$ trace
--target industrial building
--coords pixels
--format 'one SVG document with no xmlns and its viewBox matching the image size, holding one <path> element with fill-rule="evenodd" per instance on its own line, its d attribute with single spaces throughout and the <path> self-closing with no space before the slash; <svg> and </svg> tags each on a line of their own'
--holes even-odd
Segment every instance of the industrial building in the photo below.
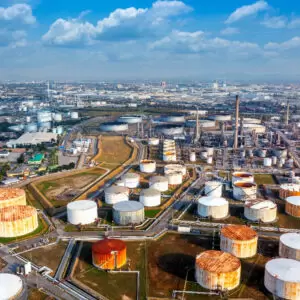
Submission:
<svg viewBox="0 0 300 300">
<path fill-rule="evenodd" d="M 280 236 L 279 249 L 279 255 L 280 257 L 292 259 L 300 261 L 300 233 L 287 233 Z"/>
<path fill-rule="evenodd" d="M 136 224 L 140 224 L 144 221 L 145 215 L 144 210 L 144 206 L 142 203 L 135 201 L 122 201 L 124 202 L 119 202 L 113 205 L 113 219 L 116 224 L 125 226 L 128 225 Z"/>
<path fill-rule="evenodd" d="M 0 209 L 5 207 L 22 205 L 26 205 L 26 194 L 24 190 L 17 188 L 0 188 Z"/>
<path fill-rule="evenodd" d="M 68 203 L 67 208 L 67 214 L 68 222 L 74 225 L 84 225 L 94 223 L 98 218 L 98 214 L 97 205 L 94 201 L 86 200 L 79 200 L 81 201 L 76 201 Z"/>
<path fill-rule="evenodd" d="M 17 139 L 15 140 L 11 140 L 7 142 L 7 146 L 11 148 L 15 147 L 19 145 L 29 146 L 32 145 L 36 145 L 44 143 L 50 143 L 57 140 L 57 134 L 53 133 L 45 132 L 37 132 L 35 133 L 25 133 Z"/>
</svg>

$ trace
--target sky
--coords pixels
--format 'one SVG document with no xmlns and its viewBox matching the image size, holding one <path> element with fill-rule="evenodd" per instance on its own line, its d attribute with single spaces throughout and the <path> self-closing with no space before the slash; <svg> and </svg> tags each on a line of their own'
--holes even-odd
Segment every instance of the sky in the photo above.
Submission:
<svg viewBox="0 0 300 300">
<path fill-rule="evenodd" d="M 246 0 L 216 0 L 212 1 L 196 0 L 130 0 L 112 0 L 108 1 L 94 0 L 75 1 L 71 0 L 0 0 L 0 80 L 165 80 L 243 80 L 273 82 L 294 82 L 300 80 L 300 1 L 290 0 L 260 0 L 256 1 Z"/>
</svg>

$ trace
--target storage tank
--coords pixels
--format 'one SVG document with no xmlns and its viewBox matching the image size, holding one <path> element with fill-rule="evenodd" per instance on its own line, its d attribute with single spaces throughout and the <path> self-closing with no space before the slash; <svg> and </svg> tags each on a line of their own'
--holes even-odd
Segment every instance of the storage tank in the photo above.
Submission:
<svg viewBox="0 0 300 300">
<path fill-rule="evenodd" d="M 300 233 L 287 233 L 280 236 L 279 249 L 279 256 L 286 258 L 288 258 L 300 261 Z"/>
<path fill-rule="evenodd" d="M 267 290 L 273 294 L 273 295 L 282 299 L 296 300 L 300 299 L 300 262 L 292 259 L 282 258 L 279 258 L 268 261 L 265 266 L 264 284 Z"/>
<path fill-rule="evenodd" d="M 170 173 L 177 172 L 181 172 L 183 176 L 185 176 L 187 171 L 187 170 L 186 166 L 178 164 L 169 164 L 164 166 L 164 174 L 166 175 Z"/>
<path fill-rule="evenodd" d="M 17 298 L 21 295 L 23 288 L 23 283 L 22 279 L 18 276 L 13 274 L 7 273 L 0 273 L 0 299 L 2 300 L 6 300 L 19 299 Z"/>
<path fill-rule="evenodd" d="M 252 173 L 246 172 L 234 172 L 232 175 L 232 184 L 234 184 L 236 182 L 248 182 L 253 183 L 254 181 L 254 177 Z"/>
<path fill-rule="evenodd" d="M 154 173 L 156 170 L 156 161 L 152 160 L 141 160 L 140 163 L 139 167 L 141 172 L 146 173 Z"/>
<path fill-rule="evenodd" d="M 184 128 L 182 124 L 163 124 L 165 125 L 160 125 L 155 128 L 156 131 L 164 135 L 169 136 L 178 135 L 182 135 L 184 132 Z"/>
<path fill-rule="evenodd" d="M 162 117 L 162 121 L 164 122 L 175 123 L 184 123 L 185 121 L 185 116 L 180 114 L 176 114 L 172 115 L 167 115 Z"/>
<path fill-rule="evenodd" d="M 264 158 L 264 166 L 267 167 L 271 167 L 272 165 L 272 159 L 270 158 Z"/>
<path fill-rule="evenodd" d="M 33 133 L 38 131 L 38 127 L 36 123 L 28 123 L 30 124 L 26 124 L 24 130 L 24 131 L 29 133 Z"/>
<path fill-rule="evenodd" d="M 129 189 L 125 187 L 119 186 L 112 186 L 110 187 L 105 189 L 105 202 L 108 204 L 112 205 L 118 203 L 118 202 L 127 201 L 129 200 Z"/>
<path fill-rule="evenodd" d="M 113 122 L 105 122 L 100 125 L 100 130 L 106 132 L 118 132 L 127 131 L 128 129 L 128 125 L 127 123 Z"/>
<path fill-rule="evenodd" d="M 204 191 L 206 196 L 219 197 L 223 196 L 222 195 L 222 191 L 223 185 L 221 182 L 217 181 L 209 181 L 205 182 L 205 191 Z"/>
<path fill-rule="evenodd" d="M 192 162 L 195 162 L 196 160 L 196 153 L 194 152 L 190 152 L 189 160 Z"/>
<path fill-rule="evenodd" d="M 22 205 L 26 205 L 26 194 L 24 190 L 17 188 L 0 188 L 0 209 L 6 207 L 11 206 Z"/>
<path fill-rule="evenodd" d="M 52 120 L 52 115 L 50 111 L 39 111 L 37 114 L 37 119 L 38 123 L 40 123 L 51 122 Z"/>
<path fill-rule="evenodd" d="M 74 111 L 72 112 L 71 113 L 71 119 L 78 119 L 79 117 L 79 113 Z"/>
<path fill-rule="evenodd" d="M 63 131 L 63 127 L 62 126 L 58 126 L 57 129 L 57 134 L 62 135 L 64 130 Z"/>
<path fill-rule="evenodd" d="M 223 251 L 228 252 L 237 257 L 242 258 L 247 258 L 255 256 L 257 252 L 257 248 L 258 238 L 257 234 L 254 230 L 249 227 L 242 225 L 230 225 L 222 228 L 221 231 L 220 249 Z"/>
<path fill-rule="evenodd" d="M 55 113 L 53 117 L 54 121 L 57 122 L 61 122 L 62 120 L 62 114 L 60 113 Z"/>
<path fill-rule="evenodd" d="M 127 116 L 122 116 L 118 118 L 118 122 L 122 123 L 133 124 L 141 123 L 143 121 L 141 116 L 133 115 L 125 115 Z"/>
<path fill-rule="evenodd" d="M 274 222 L 277 218 L 277 204 L 269 200 L 258 199 L 250 201 L 246 201 L 244 209 L 244 215 L 248 220 L 256 222 L 260 222 L 267 223 Z"/>
<path fill-rule="evenodd" d="M 279 195 L 281 199 L 284 199 L 288 197 L 295 196 L 300 196 L 300 184 L 295 184 L 291 183 L 293 184 L 283 184 L 280 186 Z"/>
<path fill-rule="evenodd" d="M 145 217 L 144 212 L 144 206 L 142 203 L 135 201 L 125 201 L 114 204 L 113 209 L 113 219 L 116 224 L 122 225 L 124 226 L 134 224 L 141 224 L 144 220 Z"/>
<path fill-rule="evenodd" d="M 208 156 L 213 156 L 214 154 L 214 148 L 212 147 L 207 147 L 206 150 Z"/>
<path fill-rule="evenodd" d="M 153 207 L 160 206 L 161 202 L 161 192 L 153 188 L 147 188 L 149 189 L 145 189 L 141 190 L 139 200 L 145 207 Z"/>
<path fill-rule="evenodd" d="M 155 177 L 151 177 L 149 181 L 149 186 L 161 192 L 164 192 L 168 190 L 168 178 L 163 176 L 153 176 Z"/>
<path fill-rule="evenodd" d="M 286 159 L 287 157 L 287 149 L 283 147 L 277 147 L 279 148 L 275 148 L 273 151 L 274 155 L 278 158 L 280 158 L 278 159 L 282 158 Z"/>
<path fill-rule="evenodd" d="M 232 255 L 228 253 L 220 251 L 212 250 L 208 250 L 196 256 L 195 271 L 195 277 L 198 284 L 204 288 L 211 290 L 221 290 L 223 291 L 232 290 L 239 286 L 240 282 L 241 272 L 241 264 L 239 259 Z"/>
<path fill-rule="evenodd" d="M 209 156 L 211 157 L 207 157 L 207 164 L 212 164 L 213 162 L 213 157 Z"/>
<path fill-rule="evenodd" d="M 124 182 L 124 186 L 128 188 L 137 188 L 139 186 L 140 182 L 140 175 L 136 173 L 125 173 L 121 178 Z"/>
<path fill-rule="evenodd" d="M 42 123 L 38 123 L 39 129 L 48 130 L 49 130 L 53 127 L 52 126 L 51 122 L 40 122 Z"/>
<path fill-rule="evenodd" d="M 127 257 L 126 250 L 126 245 L 123 241 L 115 239 L 104 239 L 92 244 L 92 258 L 93 264 L 96 268 L 108 270 L 112 270 L 117 268 L 121 268 L 122 266 L 126 264 Z"/>
<path fill-rule="evenodd" d="M 158 146 L 160 142 L 158 138 L 149 138 L 148 141 L 148 145 L 157 146 Z"/>
<path fill-rule="evenodd" d="M 255 183 L 245 182 L 235 182 L 233 185 L 233 198 L 240 201 L 255 200 L 257 196 L 257 186 Z"/>
<path fill-rule="evenodd" d="M 267 149 L 259 149 L 258 152 L 258 156 L 262 158 L 265 158 L 267 154 Z"/>
<path fill-rule="evenodd" d="M 166 162 L 175 162 L 177 159 L 176 152 L 170 151 L 168 151 L 164 153 L 163 156 L 163 161 Z"/>
<path fill-rule="evenodd" d="M 97 205 L 94 201 L 86 200 L 82 200 L 80 201 L 76 201 L 68 203 L 67 208 L 67 212 L 68 222 L 74 225 L 80 225 L 78 224 L 84 225 L 94 223 L 98 217 L 98 212 Z"/>
<path fill-rule="evenodd" d="M 285 208 L 285 212 L 289 215 L 293 216 L 294 217 L 300 218 L 300 196 L 294 196 L 286 198 Z"/>
<path fill-rule="evenodd" d="M 276 156 L 272 156 L 272 164 L 275 165 L 277 164 L 277 157 Z"/>
<path fill-rule="evenodd" d="M 0 209 L 0 236 L 5 238 L 22 236 L 30 233 L 37 229 L 38 225 L 38 218 L 37 211 L 34 207 L 22 205 L 14 206 L 5 207 Z"/>
<path fill-rule="evenodd" d="M 183 176 L 181 172 L 177 172 L 175 171 L 171 173 L 169 173 L 165 175 L 168 180 L 168 184 L 171 185 L 178 185 L 182 184 L 183 180 Z"/>
<path fill-rule="evenodd" d="M 216 115 L 209 118 L 219 122 L 224 122 L 231 121 L 231 117 L 232 119 L 231 115 Z"/>
<path fill-rule="evenodd" d="M 224 218 L 228 217 L 229 211 L 229 204 L 227 200 L 223 198 L 219 197 L 203 197 L 198 200 L 198 215 L 202 217 L 210 217 L 214 219 L 224 219 Z"/>
</svg>

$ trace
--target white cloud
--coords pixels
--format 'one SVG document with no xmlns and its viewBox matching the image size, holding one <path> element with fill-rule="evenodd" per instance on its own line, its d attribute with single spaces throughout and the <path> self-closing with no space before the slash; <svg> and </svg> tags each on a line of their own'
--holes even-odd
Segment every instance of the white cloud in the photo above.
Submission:
<svg viewBox="0 0 300 300">
<path fill-rule="evenodd" d="M 26 40 L 26 36 L 27 36 L 26 32 L 22 30 L 11 31 L 6 29 L 0 29 L 0 47 L 15 47 L 13 48 L 25 46 L 27 44 Z"/>
<path fill-rule="evenodd" d="M 221 30 L 220 34 L 223 35 L 228 35 L 226 36 L 231 35 L 237 34 L 239 33 L 239 29 L 237 28 L 232 27 L 228 27 L 226 28 L 222 30 Z"/>
<path fill-rule="evenodd" d="M 288 25 L 288 27 L 292 29 L 295 28 L 299 28 L 300 26 L 300 18 L 295 18 L 293 19 L 292 19 Z"/>
<path fill-rule="evenodd" d="M 36 18 L 32 15 L 32 11 L 31 7 L 27 4 L 16 4 L 6 8 L 2 7 L 0 7 L 0 21 L 8 21 L 10 22 L 15 21 L 20 22 L 24 24 L 33 24 L 36 22 Z"/>
<path fill-rule="evenodd" d="M 277 16 L 273 17 L 267 17 L 261 24 L 268 28 L 277 29 L 285 28 L 287 25 L 287 21 L 285 17 L 281 16 Z"/>
<path fill-rule="evenodd" d="M 61 18 L 55 21 L 50 27 L 48 31 L 41 39 L 47 44 L 61 46 L 87 45 L 91 44 L 97 40 L 132 40 L 149 36 L 153 36 L 164 30 L 164 25 L 168 26 L 167 21 L 173 17 L 179 15 L 186 13 L 193 9 L 179 1 L 157 1 L 149 8 L 136 8 L 132 7 L 125 9 L 117 9 L 106 18 L 98 21 L 96 25 L 79 19 L 71 19 L 67 20 Z"/>
<path fill-rule="evenodd" d="M 268 50 L 274 50 L 281 51 L 290 50 L 298 48 L 300 48 L 300 37 L 297 36 L 287 41 L 280 43 L 275 43 L 271 42 L 265 45 L 265 49 Z"/>
<path fill-rule="evenodd" d="M 266 1 L 262 0 L 260 0 L 250 5 L 246 5 L 239 8 L 234 11 L 228 18 L 225 22 L 225 23 L 230 24 L 240 20 L 241 19 L 251 15 L 257 14 L 258 12 L 267 10 L 269 7 L 268 3 Z"/>
</svg>

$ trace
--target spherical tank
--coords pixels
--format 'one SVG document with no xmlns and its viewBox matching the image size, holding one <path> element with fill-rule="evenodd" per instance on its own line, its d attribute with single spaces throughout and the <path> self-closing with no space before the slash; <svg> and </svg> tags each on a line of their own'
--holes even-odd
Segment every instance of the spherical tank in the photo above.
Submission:
<svg viewBox="0 0 300 300">
<path fill-rule="evenodd" d="M 19 205 L 26 205 L 26 194 L 24 190 L 17 188 L 0 188 L 0 209 L 5 207 Z"/>
<path fill-rule="evenodd" d="M 38 226 L 38 220 L 37 211 L 34 207 L 21 205 L 14 206 L 6 207 L 0 209 L 0 237 L 16 237 L 28 234 L 35 230 Z"/>
<path fill-rule="evenodd" d="M 279 258 L 268 261 L 265 266 L 264 284 L 267 290 L 273 294 L 273 295 L 282 299 L 296 300 L 300 299 L 300 262 L 292 259 L 282 258 Z"/>
<path fill-rule="evenodd" d="M 128 125 L 127 123 L 113 122 L 105 122 L 107 123 L 102 123 L 100 126 L 100 130 L 106 132 L 118 132 L 127 131 L 128 129 Z"/>
<path fill-rule="evenodd" d="M 139 200 L 145 207 L 152 207 L 159 206 L 161 203 L 161 192 L 153 188 L 148 188 L 150 189 L 145 189 L 141 190 Z"/>
<path fill-rule="evenodd" d="M 127 201 L 129 200 L 129 192 L 128 188 L 120 186 L 112 186 L 110 187 L 105 189 L 105 202 L 112 205 L 118 203 L 118 202 Z"/>
<path fill-rule="evenodd" d="M 168 184 L 171 185 L 178 185 L 182 184 L 183 180 L 183 176 L 181 172 L 177 172 L 175 171 L 171 173 L 169 173 L 165 175 L 168 180 Z"/>
<path fill-rule="evenodd" d="M 266 223 L 274 222 L 277 218 L 277 204 L 269 200 L 258 199 L 250 201 L 246 201 L 244 209 L 244 215 L 248 220 L 256 222 L 261 222 L 259 221 Z"/>
<path fill-rule="evenodd" d="M 229 212 L 229 204 L 227 200 L 223 198 L 211 197 L 203 197 L 198 200 L 198 215 L 202 217 L 210 217 L 214 219 L 223 219 L 227 217 Z"/>
<path fill-rule="evenodd" d="M 23 289 L 23 283 L 21 278 L 20 277 L 13 274 L 7 273 L 0 273 L 0 299 L 3 300 L 8 300 L 17 299 L 17 298 L 21 293 Z"/>
<path fill-rule="evenodd" d="M 80 225 L 78 224 L 84 225 L 93 223 L 98 218 L 98 214 L 97 205 L 94 201 L 86 200 L 82 200 L 80 201 L 76 201 L 68 203 L 67 208 L 67 210 L 68 222 L 74 225 Z"/>
<path fill-rule="evenodd" d="M 294 196 L 286 198 L 285 208 L 285 212 L 290 215 L 294 217 L 300 218 L 300 197 L 298 196 Z"/>
<path fill-rule="evenodd" d="M 211 290 L 232 290 L 239 286 L 240 282 L 241 272 L 241 264 L 239 259 L 228 253 L 220 251 L 212 250 L 203 252 L 196 257 L 195 270 L 195 277 L 198 284 L 204 288 Z"/>
<path fill-rule="evenodd" d="M 156 162 L 153 160 L 143 160 L 141 161 L 140 162 L 140 166 L 139 164 L 140 170 L 141 172 L 148 173 L 154 173 L 156 170 Z"/>
<path fill-rule="evenodd" d="M 288 197 L 295 196 L 300 196 L 300 184 L 295 184 L 291 183 L 293 184 L 282 184 L 280 187 L 279 194 L 280 198 L 284 199 Z"/>
<path fill-rule="evenodd" d="M 163 176 L 153 176 L 155 177 L 151 177 L 149 182 L 149 186 L 161 192 L 164 192 L 168 190 L 168 178 L 167 178 Z"/>
<path fill-rule="evenodd" d="M 113 270 L 113 269 L 122 267 L 126 262 L 127 258 L 126 249 L 126 245 L 123 241 L 114 239 L 104 239 L 97 242 L 92 245 L 92 256 L 93 264 L 96 268 L 108 270 Z"/>
<path fill-rule="evenodd" d="M 140 180 L 140 175 L 136 173 L 125 173 L 121 178 L 124 182 L 125 185 L 124 186 L 128 188 L 137 188 L 139 186 Z"/>
<path fill-rule="evenodd" d="M 144 206 L 142 203 L 135 201 L 123 201 L 125 202 L 120 202 L 115 204 L 113 207 L 113 219 L 116 224 L 122 225 L 124 226 L 132 224 L 141 224 L 144 220 Z"/>
<path fill-rule="evenodd" d="M 164 174 L 166 175 L 170 173 L 177 172 L 181 172 L 183 176 L 185 176 L 187 171 L 186 166 L 178 164 L 168 164 L 170 165 L 165 165 L 164 168 Z"/>
<path fill-rule="evenodd" d="M 233 185 L 233 195 L 234 199 L 241 201 L 254 200 L 256 199 L 257 190 L 257 186 L 255 183 L 245 182 L 235 182 Z"/>
<path fill-rule="evenodd" d="M 244 172 L 234 172 L 232 175 L 232 184 L 234 184 L 236 182 L 248 182 L 253 183 L 254 181 L 254 177 L 252 173 Z"/>
<path fill-rule="evenodd" d="M 207 181 L 209 182 L 205 182 L 205 195 L 208 196 L 216 197 L 220 197 L 222 196 L 222 192 L 223 184 L 221 182 L 217 181 Z"/>
<path fill-rule="evenodd" d="M 288 258 L 300 261 L 300 233 L 287 233 L 280 236 L 279 249 L 279 256 L 286 258 Z"/>
<path fill-rule="evenodd" d="M 160 142 L 158 138 L 149 138 L 148 141 L 148 145 L 157 146 L 158 146 Z"/>
<path fill-rule="evenodd" d="M 252 229 L 250 227 L 237 225 L 229 225 L 231 226 L 226 226 L 221 229 L 221 236 L 220 249 L 223 251 L 228 252 L 240 258 L 247 258 L 255 256 L 257 252 L 257 247 L 258 237 L 256 232 Z"/>
</svg>

